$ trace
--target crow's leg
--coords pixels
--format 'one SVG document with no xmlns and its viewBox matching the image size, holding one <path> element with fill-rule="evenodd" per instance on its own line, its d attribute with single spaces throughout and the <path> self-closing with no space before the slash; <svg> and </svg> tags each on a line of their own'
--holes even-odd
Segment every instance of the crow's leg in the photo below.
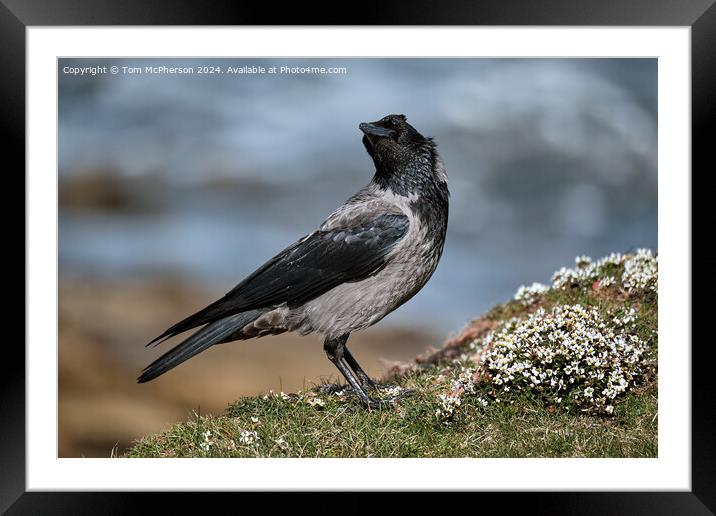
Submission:
<svg viewBox="0 0 716 516">
<path fill-rule="evenodd" d="M 349 367 L 345 355 L 345 344 L 349 334 L 345 334 L 335 339 L 326 339 L 324 342 L 324 349 L 329 359 L 339 370 L 347 380 L 356 395 L 370 408 L 381 408 L 391 405 L 394 400 L 381 400 L 370 397 L 365 391 L 356 377 L 356 374 Z"/>
<path fill-rule="evenodd" d="M 343 350 L 344 356 L 346 362 L 353 371 L 360 381 L 362 386 L 365 391 L 376 390 L 377 388 L 375 384 L 369 376 L 361 367 L 345 345 Z"/>
<path fill-rule="evenodd" d="M 346 346 L 344 344 L 344 357 L 346 362 L 357 376 L 361 383 L 362 388 L 366 391 L 398 391 L 389 399 L 394 400 L 405 397 L 413 393 L 415 389 L 406 389 L 396 385 L 383 384 L 377 385 L 363 370 Z"/>
</svg>

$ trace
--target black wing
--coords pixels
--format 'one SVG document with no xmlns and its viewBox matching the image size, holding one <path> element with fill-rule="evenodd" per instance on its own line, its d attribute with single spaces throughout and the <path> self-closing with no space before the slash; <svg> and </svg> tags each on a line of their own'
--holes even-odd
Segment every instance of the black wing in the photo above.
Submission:
<svg viewBox="0 0 716 516">
<path fill-rule="evenodd" d="M 245 311 L 275 306 L 286 303 L 291 307 L 300 305 L 343 283 L 361 280 L 380 270 L 385 265 L 386 255 L 408 231 L 409 223 L 407 215 L 390 213 L 351 226 L 315 232 L 305 237 L 287 248 L 266 263 L 223 297 L 197 313 L 174 325 L 154 340 L 150 344 L 204 324 Z"/>
</svg>

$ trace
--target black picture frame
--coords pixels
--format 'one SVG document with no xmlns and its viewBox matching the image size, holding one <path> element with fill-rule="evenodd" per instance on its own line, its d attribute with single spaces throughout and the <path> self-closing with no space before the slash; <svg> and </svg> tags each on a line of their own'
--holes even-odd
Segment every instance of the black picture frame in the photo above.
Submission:
<svg viewBox="0 0 716 516">
<path fill-rule="evenodd" d="M 553 0 L 427 1 L 400 2 L 388 0 L 378 3 L 357 2 L 343 5 L 299 2 L 282 5 L 221 1 L 159 0 L 149 2 L 138 0 L 0 0 L 0 102 L 6 158 L 14 157 L 15 168 L 6 167 L 6 179 L 17 179 L 25 165 L 25 75 L 26 29 L 33 26 L 144 25 L 414 25 L 691 26 L 692 114 L 692 180 L 716 169 L 711 156 L 713 144 L 707 135 L 713 133 L 716 117 L 716 0 Z M 535 514 L 713 514 L 716 509 L 716 410 L 709 357 L 710 340 L 692 342 L 692 488 L 691 492 L 543 493 L 480 493 L 482 498 L 509 498 L 509 508 L 523 505 Z M 165 511 L 186 507 L 186 493 L 124 493 L 25 492 L 25 352 L 15 341 L 6 340 L 3 349 L 5 358 L 0 379 L 0 432 L 0 509 L 10 514 L 45 514 L 66 513 L 109 514 L 148 510 L 148 504 L 157 500 Z M 705 311 L 711 303 L 692 303 L 692 321 L 709 320 Z M 693 217 L 693 226 L 706 228 L 710 218 Z M 248 493 L 223 493 L 217 504 Z M 423 503 L 423 496 L 412 496 L 413 502 Z M 411 504 L 401 501 L 400 509 L 404 511 Z M 48 286 L 48 296 L 55 288 Z M 388 504 L 380 510 L 391 510 Z"/>
</svg>

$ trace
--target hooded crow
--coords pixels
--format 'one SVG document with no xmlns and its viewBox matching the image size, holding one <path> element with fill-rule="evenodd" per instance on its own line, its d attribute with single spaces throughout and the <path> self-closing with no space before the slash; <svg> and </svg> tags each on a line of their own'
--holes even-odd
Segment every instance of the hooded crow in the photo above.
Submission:
<svg viewBox="0 0 716 516">
<path fill-rule="evenodd" d="M 391 404 L 396 398 L 382 399 L 371 396 L 377 387 L 345 346 L 350 333 L 373 325 L 414 296 L 431 277 L 442 254 L 448 222 L 448 198 L 447 175 L 433 139 L 424 137 L 408 123 L 405 116 L 392 114 L 375 122 L 361 123 L 362 141 L 375 166 L 373 180 L 327 217 L 318 229 L 281 251 L 214 303 L 170 327 L 147 345 L 157 343 L 200 326 L 199 330 L 145 368 L 138 379 L 139 383 L 148 382 L 215 344 L 293 331 L 303 335 L 315 332 L 323 336 L 326 355 L 340 371 L 360 399 L 369 407 L 376 408 Z"/>
</svg>

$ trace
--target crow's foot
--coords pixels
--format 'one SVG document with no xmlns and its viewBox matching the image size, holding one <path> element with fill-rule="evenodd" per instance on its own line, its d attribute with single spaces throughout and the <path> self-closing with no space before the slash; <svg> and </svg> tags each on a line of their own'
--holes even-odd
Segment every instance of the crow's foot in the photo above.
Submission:
<svg viewBox="0 0 716 516">
<path fill-rule="evenodd" d="M 383 384 L 362 385 L 363 392 L 358 392 L 348 385 L 332 384 L 323 384 L 318 389 L 321 394 L 329 394 L 341 397 L 346 396 L 356 396 L 370 408 L 386 408 L 391 406 L 396 402 L 414 393 L 415 389 L 404 388 L 397 385 Z M 387 397 L 383 398 L 373 397 L 366 394 L 369 391 L 381 396 L 387 393 Z"/>
</svg>

